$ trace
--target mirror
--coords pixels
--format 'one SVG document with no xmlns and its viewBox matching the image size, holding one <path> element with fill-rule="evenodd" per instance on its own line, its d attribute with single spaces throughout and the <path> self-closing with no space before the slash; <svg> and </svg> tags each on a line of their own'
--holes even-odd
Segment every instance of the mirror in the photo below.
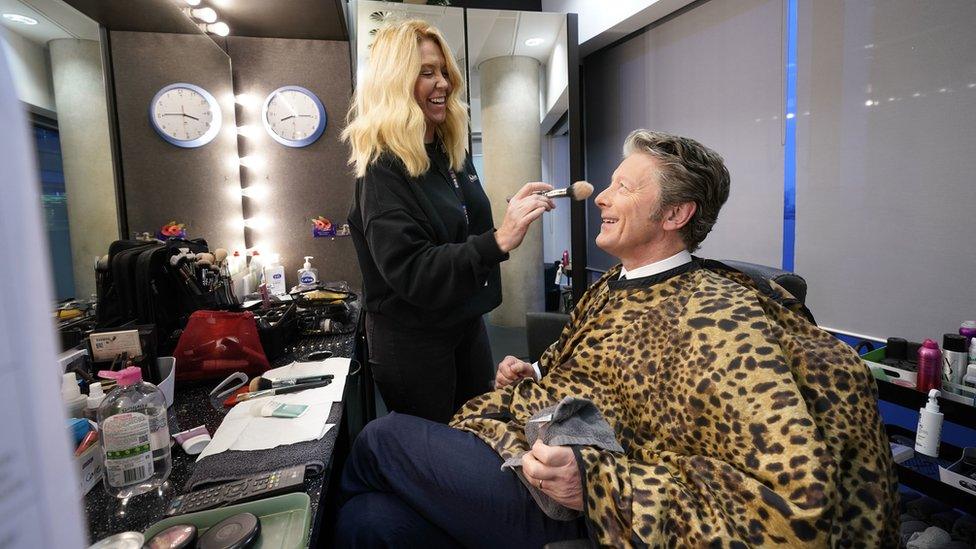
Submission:
<svg viewBox="0 0 976 549">
<path fill-rule="evenodd" d="M 163 9 L 153 0 L 129 3 L 115 10 L 96 2 L 49 0 L 0 0 L 5 28 L 4 47 L 20 98 L 29 112 L 37 151 L 56 299 L 87 299 L 95 293 L 94 262 L 107 252 L 111 242 L 145 232 L 156 234 L 170 220 L 187 225 L 189 237 L 204 236 L 221 244 L 243 246 L 243 234 L 233 86 L 229 57 L 172 4 Z M 205 147 L 177 147 L 163 139 L 166 130 L 147 115 L 155 95 L 169 84 L 194 83 L 215 100 L 209 122 L 214 134 Z M 188 115 L 169 125 L 172 135 L 207 131 L 202 122 Z M 134 31 L 103 30 L 90 16 L 107 16 Z M 193 108 L 181 103 L 183 90 L 166 102 L 164 109 Z M 169 123 L 171 113 L 158 112 L 158 118 Z M 111 59 L 112 70 L 106 70 L 105 59 Z"/>
<path fill-rule="evenodd" d="M 506 200 L 528 181 L 545 181 L 559 188 L 569 185 L 568 98 L 567 18 L 564 14 L 524 11 L 469 9 L 360 0 L 355 7 L 357 64 L 360 69 L 366 65 L 372 36 L 386 21 L 407 18 L 422 18 L 440 29 L 467 77 L 470 112 L 471 154 L 482 184 L 491 202 L 496 225 L 500 224 L 506 208 Z M 570 250 L 570 210 L 568 202 L 561 202 L 554 211 L 544 214 L 542 222 L 535 225 L 516 253 L 502 264 L 503 304 L 491 313 L 491 323 L 503 326 L 523 326 L 525 312 L 559 308 L 561 290 L 554 284 L 555 270 L 545 276 L 545 288 L 523 281 L 539 279 L 545 266 L 561 259 L 564 250 Z"/>
</svg>

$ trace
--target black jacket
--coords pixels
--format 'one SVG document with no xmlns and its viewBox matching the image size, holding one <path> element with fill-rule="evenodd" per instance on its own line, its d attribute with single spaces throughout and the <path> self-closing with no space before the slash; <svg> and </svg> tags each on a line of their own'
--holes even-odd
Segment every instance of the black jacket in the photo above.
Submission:
<svg viewBox="0 0 976 549">
<path fill-rule="evenodd" d="M 418 178 L 409 177 L 401 161 L 391 155 L 383 155 L 367 169 L 365 176 L 357 180 L 355 198 L 348 220 L 363 276 L 364 304 L 367 311 L 388 316 L 409 326 L 420 327 L 450 328 L 483 314 L 498 306 L 502 300 L 499 263 L 508 257 L 497 247 L 489 201 L 480 184 L 469 154 L 462 171 L 456 174 L 459 188 L 455 197 L 457 210 L 446 215 L 438 212 L 422 185 L 438 185 L 427 189 L 452 189 L 444 184 L 453 186 L 445 154 L 431 154 L 431 168 Z M 461 216 L 462 199 L 469 215 L 466 227 Z M 454 228 L 445 224 L 444 218 L 454 218 Z"/>
</svg>

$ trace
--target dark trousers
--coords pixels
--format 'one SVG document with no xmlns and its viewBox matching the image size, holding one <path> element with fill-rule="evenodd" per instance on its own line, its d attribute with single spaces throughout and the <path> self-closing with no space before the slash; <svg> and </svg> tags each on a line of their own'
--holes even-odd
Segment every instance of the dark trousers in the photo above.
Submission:
<svg viewBox="0 0 976 549">
<path fill-rule="evenodd" d="M 494 368 L 485 325 L 481 317 L 449 329 L 436 329 L 406 326 L 388 317 L 367 313 L 366 326 L 371 371 L 384 402 L 389 410 L 447 423 L 458 409 L 468 400 L 489 390 Z"/>
<path fill-rule="evenodd" d="M 513 472 L 500 470 L 502 460 L 489 446 L 472 434 L 419 418 L 395 413 L 371 422 L 356 439 L 340 479 L 341 506 L 337 520 L 336 547 L 542 547 L 545 543 L 586 538 L 585 528 L 580 521 L 555 521 L 542 512 Z"/>
</svg>

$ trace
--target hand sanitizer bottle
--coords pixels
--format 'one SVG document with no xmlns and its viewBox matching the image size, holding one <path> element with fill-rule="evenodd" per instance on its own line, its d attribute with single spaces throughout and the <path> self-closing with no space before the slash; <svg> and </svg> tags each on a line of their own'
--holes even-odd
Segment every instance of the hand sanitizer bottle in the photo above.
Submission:
<svg viewBox="0 0 976 549">
<path fill-rule="evenodd" d="M 317 284 L 318 280 L 317 270 L 311 266 L 310 260 L 314 258 L 313 256 L 304 256 L 305 261 L 302 269 L 298 269 L 299 288 L 303 290 L 313 288 Z"/>
<path fill-rule="evenodd" d="M 915 446 L 915 451 L 931 457 L 938 457 L 943 419 L 943 415 L 940 410 L 937 398 L 942 393 L 936 389 L 931 389 L 928 394 L 928 402 L 920 411 L 920 415 L 917 430 Z"/>
</svg>

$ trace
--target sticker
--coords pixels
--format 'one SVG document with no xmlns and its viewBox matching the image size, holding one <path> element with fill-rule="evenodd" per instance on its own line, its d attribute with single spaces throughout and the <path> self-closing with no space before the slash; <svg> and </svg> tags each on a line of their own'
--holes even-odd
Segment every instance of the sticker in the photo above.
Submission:
<svg viewBox="0 0 976 549">
<path fill-rule="evenodd" d="M 336 229 L 332 222 L 323 216 L 319 216 L 312 219 L 312 233 L 314 238 L 327 237 L 332 237 L 336 236 Z"/>
<path fill-rule="evenodd" d="M 186 230 L 186 224 L 178 223 L 174 220 L 165 225 L 162 226 L 156 236 L 161 240 L 167 240 L 171 238 L 178 238 L 185 239 L 187 235 Z"/>
<path fill-rule="evenodd" d="M 124 331 L 94 333 L 89 336 L 91 345 L 93 359 L 97 361 L 102 361 L 113 360 L 124 353 L 131 357 L 137 357 L 142 355 L 142 349 L 138 330 L 128 330 Z"/>
<path fill-rule="evenodd" d="M 152 477 L 154 469 L 150 436 L 150 419 L 144 414 L 136 412 L 129 412 L 111 416 L 103 421 L 102 430 L 106 477 L 109 485 L 117 488 L 139 483 Z"/>
</svg>

